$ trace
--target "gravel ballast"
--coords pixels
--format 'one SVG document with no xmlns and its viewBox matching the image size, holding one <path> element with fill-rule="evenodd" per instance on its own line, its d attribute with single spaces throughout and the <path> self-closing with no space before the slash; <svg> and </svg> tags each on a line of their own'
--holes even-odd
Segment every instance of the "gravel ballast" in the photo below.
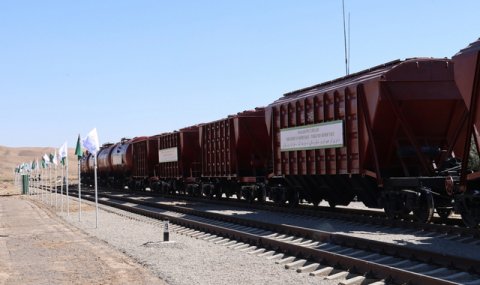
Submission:
<svg viewBox="0 0 480 285">
<path fill-rule="evenodd" d="M 339 280 L 325 280 L 321 277 L 310 276 L 306 273 L 297 273 L 293 270 L 289 270 L 271 260 L 207 241 L 170 232 L 170 243 L 163 243 L 163 222 L 104 206 L 100 206 L 98 228 L 95 228 L 95 211 L 91 204 L 82 204 L 82 220 L 78 222 L 78 200 L 70 198 L 70 216 L 68 216 L 58 208 L 56 213 L 71 224 L 90 235 L 103 241 L 132 258 L 149 269 L 156 275 L 170 284 L 176 285 L 193 284 L 338 284 Z M 37 204 L 44 204 L 33 198 Z"/>
<path fill-rule="evenodd" d="M 299 215 L 238 207 L 227 205 L 206 202 L 191 202 L 182 206 L 200 211 L 210 212 L 269 223 L 283 225 L 289 225 L 346 235 L 414 248 L 419 248 L 442 254 L 448 255 L 465 257 L 478 260 L 480 261 L 480 243 L 476 240 L 464 243 L 458 241 L 464 239 L 469 240 L 469 238 L 459 237 L 453 236 L 449 238 L 442 234 L 397 228 L 352 222 L 345 220 L 317 217 L 310 217 Z M 175 204 L 180 203 L 175 200 L 157 197 L 153 198 L 143 196 L 150 202 L 154 202 L 167 204 Z M 350 203 L 350 207 L 358 207 L 359 203 Z"/>
</svg>

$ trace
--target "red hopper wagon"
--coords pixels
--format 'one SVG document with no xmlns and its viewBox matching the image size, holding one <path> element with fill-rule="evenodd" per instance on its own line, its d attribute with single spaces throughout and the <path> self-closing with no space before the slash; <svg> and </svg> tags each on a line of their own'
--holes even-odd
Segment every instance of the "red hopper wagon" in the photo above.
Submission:
<svg viewBox="0 0 480 285">
<path fill-rule="evenodd" d="M 451 204 L 445 188 L 445 178 L 437 175 L 440 170 L 450 165 L 445 153 L 453 142 L 457 130 L 461 123 L 465 107 L 454 81 L 452 60 L 444 59 L 427 59 L 417 58 L 403 61 L 395 61 L 335 80 L 286 94 L 267 107 L 265 118 L 273 148 L 273 174 L 272 197 L 277 200 L 295 203 L 301 198 L 316 204 L 325 199 L 332 205 L 346 205 L 356 197 L 370 207 L 383 207 L 389 216 L 397 217 L 413 211 L 419 220 L 428 221 L 436 207 L 439 212 L 450 212 Z"/>
</svg>

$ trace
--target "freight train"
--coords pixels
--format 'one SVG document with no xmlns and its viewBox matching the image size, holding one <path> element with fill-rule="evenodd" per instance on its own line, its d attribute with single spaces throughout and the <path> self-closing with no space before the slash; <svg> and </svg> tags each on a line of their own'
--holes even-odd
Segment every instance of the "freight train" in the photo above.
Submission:
<svg viewBox="0 0 480 285">
<path fill-rule="evenodd" d="M 295 205 L 302 201 L 316 205 L 324 199 L 330 206 L 347 205 L 356 198 L 370 208 L 383 208 L 387 216 L 393 219 L 402 219 L 411 213 L 418 221 L 429 222 L 435 212 L 446 219 L 453 211 L 460 213 L 467 227 L 477 227 L 480 222 L 480 172 L 469 161 L 469 154 L 479 149 L 480 111 L 477 111 L 480 88 L 480 39 L 459 52 L 451 59 L 416 58 L 394 61 L 334 80 L 288 93 L 266 107 L 239 113 L 219 120 L 153 136 L 122 140 L 115 144 L 105 144 L 97 154 L 99 183 L 129 189 L 148 189 L 165 193 L 179 193 L 201 197 L 228 197 L 263 202 L 269 199 L 280 205 Z M 81 162 L 82 180 L 88 184 L 93 178 L 93 156 L 86 154 Z"/>
</svg>

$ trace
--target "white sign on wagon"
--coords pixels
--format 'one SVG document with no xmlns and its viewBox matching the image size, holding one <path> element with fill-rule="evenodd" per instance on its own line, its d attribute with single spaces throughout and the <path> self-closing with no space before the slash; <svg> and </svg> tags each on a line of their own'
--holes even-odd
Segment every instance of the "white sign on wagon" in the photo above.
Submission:
<svg viewBox="0 0 480 285">
<path fill-rule="evenodd" d="M 343 120 L 338 120 L 329 122 L 303 126 L 281 129 L 280 132 L 280 150 L 283 151 L 306 150 L 326 148 L 336 148 L 344 146 L 343 135 Z"/>
<path fill-rule="evenodd" d="M 177 147 L 172 147 L 174 148 L 171 148 L 159 150 L 159 163 L 171 162 L 175 162 L 178 161 L 178 154 Z"/>
</svg>

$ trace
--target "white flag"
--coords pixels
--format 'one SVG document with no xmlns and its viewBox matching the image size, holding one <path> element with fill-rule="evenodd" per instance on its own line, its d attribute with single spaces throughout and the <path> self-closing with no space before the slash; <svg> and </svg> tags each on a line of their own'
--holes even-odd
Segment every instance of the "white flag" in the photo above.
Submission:
<svg viewBox="0 0 480 285">
<path fill-rule="evenodd" d="M 83 147 L 93 154 L 96 154 L 97 152 L 100 148 L 97 132 L 96 128 L 93 128 L 82 141 L 82 143 Z"/>
<path fill-rule="evenodd" d="M 48 165 L 50 163 L 50 159 L 48 155 L 46 154 L 44 154 L 43 158 L 44 160 L 46 165 Z"/>
<path fill-rule="evenodd" d="M 52 162 L 54 165 L 58 165 L 57 156 L 56 150 L 55 149 L 54 155 L 52 161 Z"/>
<path fill-rule="evenodd" d="M 65 142 L 59 149 L 59 156 L 61 161 L 62 159 L 67 157 L 68 153 L 67 150 L 68 152 L 67 146 L 67 142 Z"/>
</svg>

